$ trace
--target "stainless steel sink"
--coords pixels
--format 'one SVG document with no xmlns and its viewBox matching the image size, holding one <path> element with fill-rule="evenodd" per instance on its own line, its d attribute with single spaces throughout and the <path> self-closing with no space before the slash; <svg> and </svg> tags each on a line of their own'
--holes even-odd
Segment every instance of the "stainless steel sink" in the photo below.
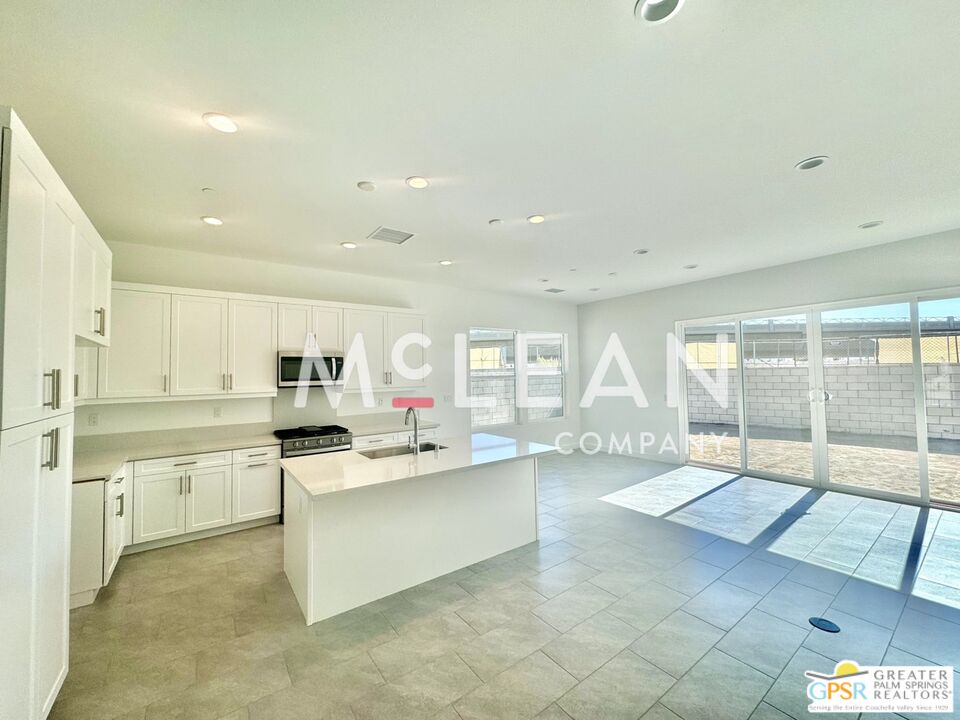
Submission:
<svg viewBox="0 0 960 720">
<path fill-rule="evenodd" d="M 361 451 L 357 451 L 362 455 L 370 459 L 379 459 L 404 455 L 412 455 L 414 452 L 414 448 L 410 446 L 394 446 Z M 420 447 L 421 453 L 433 452 L 435 450 L 442 450 L 448 447 L 431 442 L 421 442 Z"/>
</svg>

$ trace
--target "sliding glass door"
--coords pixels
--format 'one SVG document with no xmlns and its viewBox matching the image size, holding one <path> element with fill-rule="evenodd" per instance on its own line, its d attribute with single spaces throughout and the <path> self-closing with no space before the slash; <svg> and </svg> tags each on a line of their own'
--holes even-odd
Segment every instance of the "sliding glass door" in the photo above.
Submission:
<svg viewBox="0 0 960 720">
<path fill-rule="evenodd" d="M 739 469 L 741 462 L 741 451 L 738 402 L 739 390 L 737 323 L 730 321 L 685 328 L 686 371 L 684 377 L 688 419 L 687 430 L 689 457 L 695 462 Z"/>
<path fill-rule="evenodd" d="M 816 478 L 812 432 L 810 363 L 807 314 L 744 320 L 741 324 L 743 355 L 743 380 L 745 409 L 746 469 L 810 480 Z"/>
<path fill-rule="evenodd" d="M 684 391 L 688 461 L 731 468 L 750 474 L 912 502 L 960 505 L 960 293 L 949 297 L 906 297 L 897 301 L 851 307 L 807 308 L 795 312 L 696 322 L 683 326 L 687 358 Z"/>
<path fill-rule="evenodd" d="M 821 398 L 825 440 L 826 478 L 831 485 L 854 487 L 886 494 L 920 498 L 921 489 L 917 429 L 915 372 L 910 303 L 898 303 L 827 311 L 820 313 L 821 354 L 823 387 Z"/>
<path fill-rule="evenodd" d="M 937 502 L 960 504 L 960 297 L 947 299 L 922 301 L 918 305 L 921 358 L 923 372 L 930 499 Z"/>
</svg>

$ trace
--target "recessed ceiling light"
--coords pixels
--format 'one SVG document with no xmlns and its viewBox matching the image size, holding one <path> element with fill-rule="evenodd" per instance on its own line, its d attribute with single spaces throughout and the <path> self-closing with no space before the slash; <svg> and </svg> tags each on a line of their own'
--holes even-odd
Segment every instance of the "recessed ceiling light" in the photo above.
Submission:
<svg viewBox="0 0 960 720">
<path fill-rule="evenodd" d="M 356 249 L 357 247 L 357 243 L 348 241 L 345 241 L 340 243 L 341 247 L 345 248 L 346 249 Z"/>
<path fill-rule="evenodd" d="M 858 226 L 860 230 L 861 229 L 870 229 L 875 228 L 883 224 L 884 221 L 880 220 L 875 220 L 873 221 L 866 222 Z"/>
<path fill-rule="evenodd" d="M 503 223 L 502 219 L 496 218 L 488 220 L 488 224 L 492 226 L 499 225 Z"/>
<path fill-rule="evenodd" d="M 540 278 L 539 277 L 538 282 L 543 283 L 548 283 L 549 281 L 549 279 L 545 278 Z"/>
<path fill-rule="evenodd" d="M 371 181 L 361 181 L 357 183 L 357 188 L 363 191 L 367 192 L 371 192 L 376 190 L 376 185 Z"/>
<path fill-rule="evenodd" d="M 690 270 L 695 269 L 699 266 L 696 264 L 689 264 L 683 266 L 683 269 Z"/>
<path fill-rule="evenodd" d="M 212 226 L 219 226 L 223 225 L 223 220 L 217 217 L 211 216 L 202 216 L 201 220 L 205 223 Z"/>
<path fill-rule="evenodd" d="M 644 255 L 650 252 L 646 249 L 637 249 L 632 252 L 637 255 Z"/>
<path fill-rule="evenodd" d="M 600 290 L 600 288 L 596 287 L 592 287 L 594 288 L 589 288 L 587 289 L 591 292 L 596 292 Z"/>
<path fill-rule="evenodd" d="M 683 0 L 639 0 L 636 4 L 634 12 L 636 16 L 651 24 L 657 24 L 665 22 L 676 14 L 683 4 Z"/>
<path fill-rule="evenodd" d="M 202 189 L 201 187 L 201 192 L 206 193 L 214 193 L 216 189 L 209 187 L 203 187 Z"/>
<path fill-rule="evenodd" d="M 608 275 L 609 276 L 613 277 L 617 275 L 617 272 L 609 272 Z"/>
<path fill-rule="evenodd" d="M 429 181 L 425 178 L 418 176 L 412 176 L 407 178 L 405 182 L 410 188 L 415 189 L 426 189 L 429 185 Z"/>
<path fill-rule="evenodd" d="M 577 268 L 571 268 L 570 267 L 569 272 L 576 272 L 577 270 Z"/>
<path fill-rule="evenodd" d="M 527 218 L 528 222 L 532 224 L 540 224 L 545 221 L 545 217 L 542 215 L 536 214 L 538 215 L 532 215 Z"/>
<path fill-rule="evenodd" d="M 226 115 L 219 113 L 209 112 L 202 115 L 202 118 L 207 125 L 213 129 L 223 133 L 233 133 L 237 132 L 239 128 L 233 119 Z"/>
<path fill-rule="evenodd" d="M 439 263 L 442 266 L 449 266 L 453 264 L 453 261 L 449 260 L 440 260 Z"/>
<path fill-rule="evenodd" d="M 821 166 L 829 159 L 828 156 L 814 156 L 801 161 L 795 165 L 795 169 L 802 171 L 810 170 Z"/>
</svg>

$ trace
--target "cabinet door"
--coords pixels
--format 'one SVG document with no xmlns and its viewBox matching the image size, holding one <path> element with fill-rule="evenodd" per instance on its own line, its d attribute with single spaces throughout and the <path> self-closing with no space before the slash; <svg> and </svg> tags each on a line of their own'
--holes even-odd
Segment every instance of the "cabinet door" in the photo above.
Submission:
<svg viewBox="0 0 960 720">
<path fill-rule="evenodd" d="M 73 351 L 75 341 L 72 329 L 72 287 L 69 279 L 72 275 L 74 248 L 74 223 L 58 203 L 49 201 L 46 208 L 45 233 L 43 244 L 43 264 L 42 339 L 44 378 L 47 389 L 48 415 L 56 415 L 73 411 Z"/>
<path fill-rule="evenodd" d="M 317 306 L 312 309 L 313 319 L 313 330 L 317 346 L 321 350 L 330 350 L 343 351 L 342 331 L 343 313 L 342 309 Z"/>
<path fill-rule="evenodd" d="M 276 303 L 260 301 L 229 300 L 229 350 L 228 389 L 233 393 L 275 392 L 277 388 L 277 317 L 278 311 Z"/>
<path fill-rule="evenodd" d="M 95 333 L 95 340 L 105 346 L 110 344 L 112 320 L 111 303 L 111 288 L 112 260 L 101 253 L 96 253 L 94 261 L 94 280 L 93 295 L 94 311 L 98 323 L 98 327 Z"/>
<path fill-rule="evenodd" d="M 182 471 L 151 475 L 134 475 L 134 498 L 133 537 L 134 543 L 149 541 L 183 534 L 185 530 L 185 475 Z"/>
<path fill-rule="evenodd" d="M 344 313 L 344 343 L 345 353 L 349 356 L 352 347 L 359 349 L 359 345 L 354 345 L 358 336 L 362 338 L 370 381 L 374 388 L 382 388 L 386 386 L 387 380 L 384 358 L 384 344 L 386 328 L 386 312 L 348 309 Z M 349 361 L 344 371 L 352 370 L 344 385 L 346 390 L 356 390 L 360 388 L 359 375 L 357 368 L 349 369 Z"/>
<path fill-rule="evenodd" d="M 125 520 L 127 499 L 125 470 L 121 469 L 108 480 L 107 500 L 104 519 L 103 586 L 108 584 L 121 554 L 126 544 L 126 525 Z"/>
<path fill-rule="evenodd" d="M 42 471 L 39 480 L 36 525 L 38 532 L 34 577 L 34 591 L 35 623 L 33 628 L 35 705 L 37 717 L 46 717 L 66 676 L 68 665 L 70 574 L 70 541 L 73 415 L 48 419 L 44 424 L 49 446 L 52 432 L 57 434 L 51 454 L 55 461 L 55 468 Z"/>
<path fill-rule="evenodd" d="M 278 348 L 282 350 L 303 351 L 313 345 L 308 345 L 308 336 L 313 332 L 312 309 L 309 305 L 289 304 L 279 304 L 278 309 Z"/>
<path fill-rule="evenodd" d="M 70 577 L 70 589 L 73 594 L 99 589 L 104 583 L 104 573 L 105 542 L 110 539 L 112 530 L 109 524 L 105 525 L 105 516 L 104 479 L 73 484 L 72 489 Z"/>
<path fill-rule="evenodd" d="M 42 344 L 43 268 L 46 205 L 48 201 L 48 191 L 40 168 L 42 157 L 32 145 L 13 132 L 9 168 L 9 183 L 5 190 L 8 216 L 7 223 L 3 341 L 6 350 L 3 354 L 2 428 L 7 428 L 41 419 L 45 416 L 44 402 L 49 399 L 50 382 L 45 382 Z M 10 131 L 5 129 L 4 134 L 8 139 Z"/>
<path fill-rule="evenodd" d="M 233 501 L 232 522 L 239 522 L 277 515 L 280 513 L 280 468 L 277 459 L 233 466 Z"/>
<path fill-rule="evenodd" d="M 96 342 L 100 336 L 95 332 L 99 329 L 99 316 L 95 314 L 95 293 L 96 251 L 79 228 L 75 236 L 74 252 L 73 301 L 74 313 L 74 335 Z"/>
<path fill-rule="evenodd" d="M 227 390 L 227 320 L 228 300 L 221 298 L 173 295 L 172 301 L 171 344 L 171 395 L 186 395 L 225 394 Z"/>
<path fill-rule="evenodd" d="M 388 318 L 387 342 L 385 350 L 388 361 L 388 385 L 399 389 L 424 386 L 425 382 L 425 377 L 422 370 L 425 360 L 425 353 L 424 348 L 420 343 L 408 344 L 402 352 L 397 352 L 400 348 L 399 342 L 408 334 L 415 334 L 422 335 L 424 331 L 424 320 L 422 315 L 398 313 L 389 313 Z M 408 373 L 414 377 L 406 377 L 400 372 L 399 363 L 395 362 L 399 353 L 401 362 L 411 370 L 416 372 Z"/>
<path fill-rule="evenodd" d="M 0 502 L 4 515 L 0 529 L 0 635 L 3 639 L 3 650 L 0 654 L 0 674 L 3 690 L 0 694 L 0 718 L 30 718 L 33 699 L 32 677 L 33 569 L 37 551 L 38 536 L 36 518 L 41 475 L 49 472 L 40 468 L 48 454 L 43 425 L 42 421 L 0 432 Z"/>
<path fill-rule="evenodd" d="M 98 366 L 98 347 L 77 341 L 74 351 L 74 375 L 72 389 L 75 400 L 82 400 L 97 398 Z"/>
<path fill-rule="evenodd" d="M 227 525 L 231 522 L 232 481 L 231 466 L 187 471 L 186 519 L 186 531 L 190 532 Z"/>
<path fill-rule="evenodd" d="M 169 394 L 171 298 L 170 294 L 117 289 L 113 293 L 111 307 L 115 332 L 110 347 L 99 349 L 97 396 L 102 398 L 121 397 L 155 397 Z"/>
</svg>

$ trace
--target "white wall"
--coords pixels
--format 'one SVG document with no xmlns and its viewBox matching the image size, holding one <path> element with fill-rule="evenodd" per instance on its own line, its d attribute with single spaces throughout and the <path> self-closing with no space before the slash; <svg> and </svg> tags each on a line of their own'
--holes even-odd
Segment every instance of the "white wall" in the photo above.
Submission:
<svg viewBox="0 0 960 720">
<path fill-rule="evenodd" d="M 562 420 L 497 430 L 514 436 L 550 442 L 562 431 L 579 432 L 579 392 L 577 307 L 555 301 L 321 270 L 314 268 L 113 242 L 113 277 L 116 281 L 139 282 L 336 301 L 388 305 L 417 309 L 426 313 L 426 331 L 433 343 L 428 352 L 428 362 L 434 367 L 424 394 L 436 397 L 436 408 L 422 414 L 441 423 L 445 434 L 470 433 L 469 409 L 454 408 L 453 342 L 455 333 L 466 333 L 471 326 L 496 327 L 567 333 L 569 345 L 568 415 Z M 84 407 L 78 418 L 78 431 L 83 434 L 115 432 L 124 427 L 131 431 L 156 429 L 157 424 L 182 427 L 264 421 L 261 405 L 241 405 L 250 401 L 220 399 L 187 403 L 180 409 L 157 407 L 180 404 L 172 402 Z M 365 411 L 356 396 L 345 396 L 338 418 L 320 391 L 311 394 L 307 409 L 293 408 L 293 391 L 282 390 L 273 404 L 273 423 L 280 426 L 339 421 L 350 413 L 390 411 L 391 394 L 382 395 L 383 406 Z M 213 406 L 223 406 L 225 416 L 231 403 L 239 403 L 227 418 L 213 419 Z M 97 427 L 88 427 L 87 416 L 93 411 L 100 415 Z"/>
<path fill-rule="evenodd" d="M 667 407 L 666 338 L 678 320 L 703 318 L 733 313 L 781 309 L 804 304 L 814 304 L 960 286 L 960 230 L 957 230 L 765 269 L 736 274 L 579 306 L 581 386 L 585 386 L 610 333 L 617 332 L 630 358 L 649 403 L 648 408 L 638 409 L 632 400 L 623 398 L 598 398 L 591 408 L 581 409 L 581 430 L 597 432 L 606 440 L 613 431 L 620 437 L 628 431 L 634 436 L 634 453 L 638 454 L 637 441 L 641 432 L 653 432 L 658 445 L 645 453 L 653 455 L 668 432 L 679 442 L 679 410 Z M 678 463 L 678 455 L 668 451 L 656 458 Z M 616 372 L 609 373 L 607 385 L 623 383 Z"/>
</svg>

